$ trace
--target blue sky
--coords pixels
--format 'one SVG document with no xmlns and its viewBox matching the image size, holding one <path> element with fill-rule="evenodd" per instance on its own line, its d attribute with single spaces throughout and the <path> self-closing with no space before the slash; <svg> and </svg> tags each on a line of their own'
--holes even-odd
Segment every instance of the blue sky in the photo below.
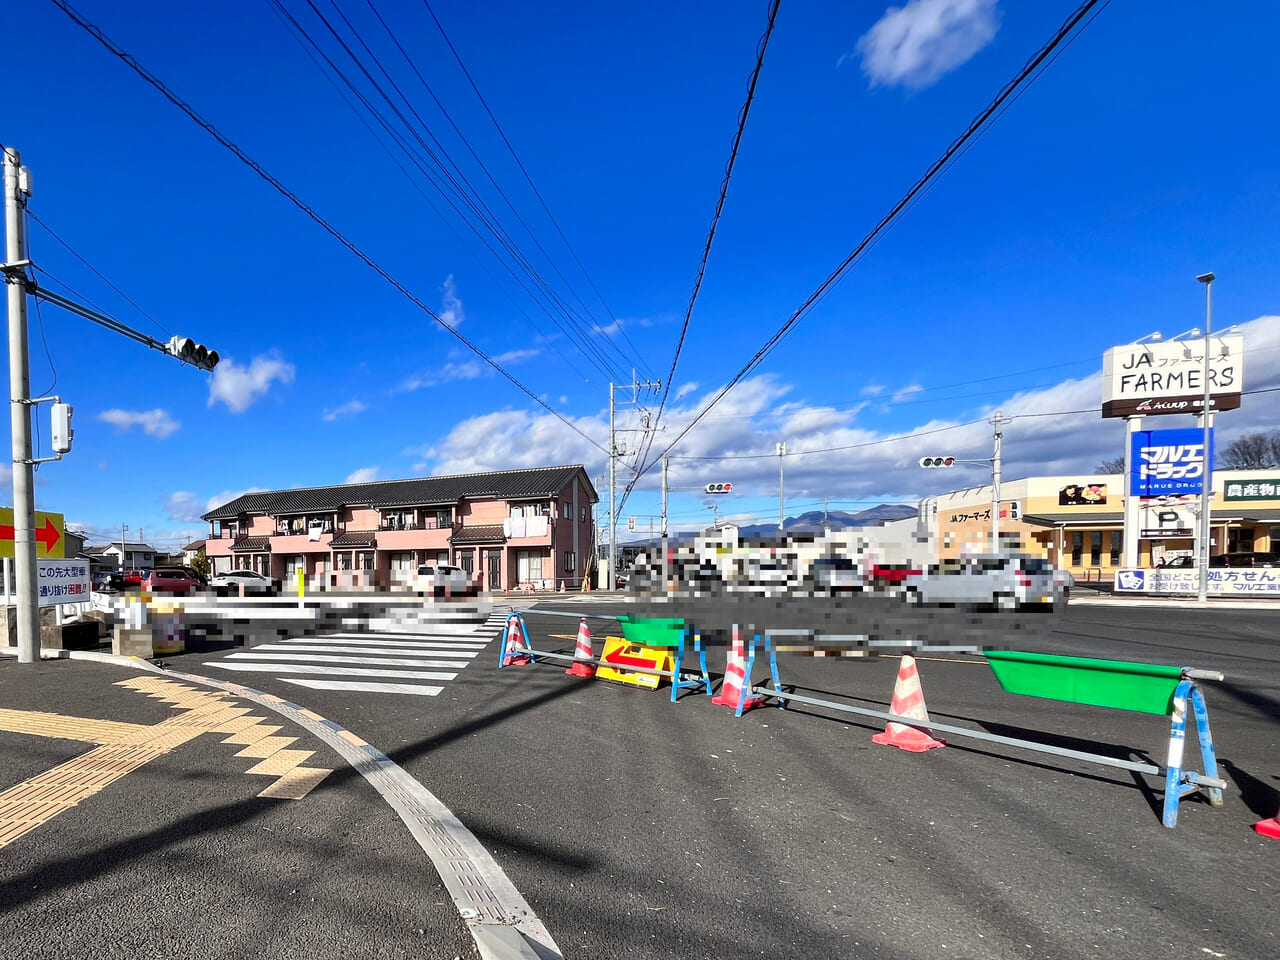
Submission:
<svg viewBox="0 0 1280 960">
<path fill-rule="evenodd" d="M 1280 69 L 1272 50 L 1280 9 L 1260 1 L 1212 11 L 1192 2 L 1112 3 L 792 334 L 672 452 L 673 458 L 671 515 L 678 526 L 710 519 L 703 483 L 732 480 L 739 495 L 718 500 L 721 516 L 776 518 L 779 439 L 792 451 L 854 448 L 786 459 L 789 515 L 829 498 L 838 510 L 982 482 L 984 470 L 919 471 L 921 454 L 988 455 L 985 417 L 1097 408 L 1102 351 L 1160 328 L 1167 336 L 1203 322 L 1202 271 L 1215 270 L 1215 326 L 1244 325 L 1247 390 L 1280 384 L 1278 128 L 1270 120 Z M 164 547 L 204 532 L 197 515 L 239 491 L 582 461 L 603 476 L 605 455 L 510 385 L 305 217 L 46 0 L 17 0 L 24 38 L 9 51 L 20 100 L 0 128 L 35 174 L 32 211 L 159 322 L 143 317 L 34 224 L 31 257 L 56 280 L 118 318 L 161 339 L 179 332 L 220 350 L 224 364 L 210 377 L 47 305 L 32 317 L 32 389 L 55 388 L 76 409 L 74 453 L 38 471 L 37 504 L 105 538 L 123 522 Z M 666 378 L 766 15 L 767 3 L 540 4 L 435 0 L 431 5 L 607 304 L 595 297 L 476 100 L 419 0 L 378 0 L 376 7 L 543 248 L 549 264 L 441 115 L 362 0 L 338 3 L 542 278 L 580 313 L 592 356 L 577 350 L 455 215 L 443 223 L 418 191 L 444 207 L 430 185 L 399 170 L 263 0 L 205 5 L 77 0 L 78 9 L 457 329 L 603 446 L 610 374 L 596 365 L 596 349 L 628 377 L 633 343 L 641 377 Z M 1069 14 L 1075 4 L 918 0 L 900 5 L 784 0 L 667 410 L 668 439 L 744 364 Z M 1082 414 L 1016 419 L 1005 432 L 1006 476 L 1082 472 L 1122 450 L 1119 424 Z M 1221 440 L 1277 423 L 1276 394 L 1259 394 L 1219 422 Z M 334 59 L 344 56 L 304 1 L 281 0 Z M 658 514 L 657 470 L 646 476 L 621 516 Z"/>
</svg>

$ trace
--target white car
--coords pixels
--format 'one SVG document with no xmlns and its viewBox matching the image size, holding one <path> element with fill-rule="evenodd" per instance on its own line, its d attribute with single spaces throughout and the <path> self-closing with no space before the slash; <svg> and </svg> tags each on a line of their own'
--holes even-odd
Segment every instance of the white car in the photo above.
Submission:
<svg viewBox="0 0 1280 960">
<path fill-rule="evenodd" d="M 436 597 L 470 595 L 473 589 L 470 576 L 460 567 L 447 564 L 438 563 L 419 565 L 415 581 L 415 591 Z"/>
<path fill-rule="evenodd" d="M 240 594 L 242 586 L 244 594 L 270 595 L 276 593 L 280 586 L 278 581 L 251 570 L 235 570 L 215 575 L 210 578 L 209 587 L 220 593 Z"/>
</svg>

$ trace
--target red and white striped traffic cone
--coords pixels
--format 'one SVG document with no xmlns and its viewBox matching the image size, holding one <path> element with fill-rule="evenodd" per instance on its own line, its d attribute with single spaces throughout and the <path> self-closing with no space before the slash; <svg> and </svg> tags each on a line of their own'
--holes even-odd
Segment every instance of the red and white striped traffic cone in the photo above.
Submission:
<svg viewBox="0 0 1280 960">
<path fill-rule="evenodd" d="M 521 666 L 531 664 L 531 659 L 524 651 L 523 635 L 519 619 L 513 616 L 508 619 L 504 654 L 502 666 Z"/>
<path fill-rule="evenodd" d="M 746 664 L 743 644 L 737 625 L 734 624 L 731 643 L 727 656 L 725 675 L 719 693 L 711 700 L 714 704 L 731 707 L 736 710 L 742 697 L 742 693 L 746 680 Z M 761 695 L 746 696 L 743 706 L 744 711 L 761 705 L 765 701 Z"/>
<path fill-rule="evenodd" d="M 1274 817 L 1259 821 L 1253 825 L 1253 829 L 1260 834 L 1272 838 L 1280 839 L 1280 812 Z"/>
<path fill-rule="evenodd" d="M 568 675 L 586 678 L 595 677 L 596 667 L 590 662 L 593 656 L 591 645 L 591 639 L 586 619 L 582 617 L 576 640 L 575 658 L 573 664 L 564 672 Z"/>
<path fill-rule="evenodd" d="M 889 712 L 895 715 L 927 723 L 929 719 L 914 658 L 905 654 L 901 661 Z M 933 748 L 945 746 L 945 742 L 931 736 L 927 731 L 893 721 L 889 721 L 884 732 L 872 737 L 873 742 L 894 746 L 913 752 L 920 752 Z"/>
</svg>

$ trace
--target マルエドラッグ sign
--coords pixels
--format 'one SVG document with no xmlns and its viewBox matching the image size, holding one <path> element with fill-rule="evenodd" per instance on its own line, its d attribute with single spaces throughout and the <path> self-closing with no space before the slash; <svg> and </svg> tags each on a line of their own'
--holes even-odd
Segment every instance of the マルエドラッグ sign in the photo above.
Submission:
<svg viewBox="0 0 1280 960">
<path fill-rule="evenodd" d="M 1210 429 L 1208 459 L 1204 445 L 1204 431 L 1196 428 L 1173 430 L 1137 431 L 1133 434 L 1130 460 L 1131 468 L 1131 493 L 1135 497 L 1181 496 L 1201 493 L 1207 466 L 1211 468 L 1212 460 L 1213 431 Z"/>
<path fill-rule="evenodd" d="M 1102 417 L 1114 417 L 1199 413 L 1204 404 L 1205 378 L 1205 339 L 1127 345 L 1112 348 L 1104 354 L 1103 373 Z M 1243 386 L 1243 337 L 1236 335 L 1210 337 L 1208 378 L 1212 412 L 1235 409 L 1240 406 Z"/>
</svg>

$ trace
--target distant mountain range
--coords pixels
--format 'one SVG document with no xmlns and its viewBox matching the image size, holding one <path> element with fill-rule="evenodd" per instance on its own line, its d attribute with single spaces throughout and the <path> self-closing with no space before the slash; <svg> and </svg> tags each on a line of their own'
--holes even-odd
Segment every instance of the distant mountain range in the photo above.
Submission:
<svg viewBox="0 0 1280 960">
<path fill-rule="evenodd" d="M 856 513 L 832 511 L 827 515 L 830 528 L 834 531 L 871 525 L 881 522 L 915 517 L 919 514 L 915 507 L 899 503 L 883 503 Z M 824 530 L 824 515 L 822 511 L 809 511 L 798 516 L 785 518 L 783 530 L 787 533 L 807 532 L 820 533 Z M 762 523 L 739 527 L 739 536 L 768 536 L 777 534 L 777 523 Z"/>
</svg>

